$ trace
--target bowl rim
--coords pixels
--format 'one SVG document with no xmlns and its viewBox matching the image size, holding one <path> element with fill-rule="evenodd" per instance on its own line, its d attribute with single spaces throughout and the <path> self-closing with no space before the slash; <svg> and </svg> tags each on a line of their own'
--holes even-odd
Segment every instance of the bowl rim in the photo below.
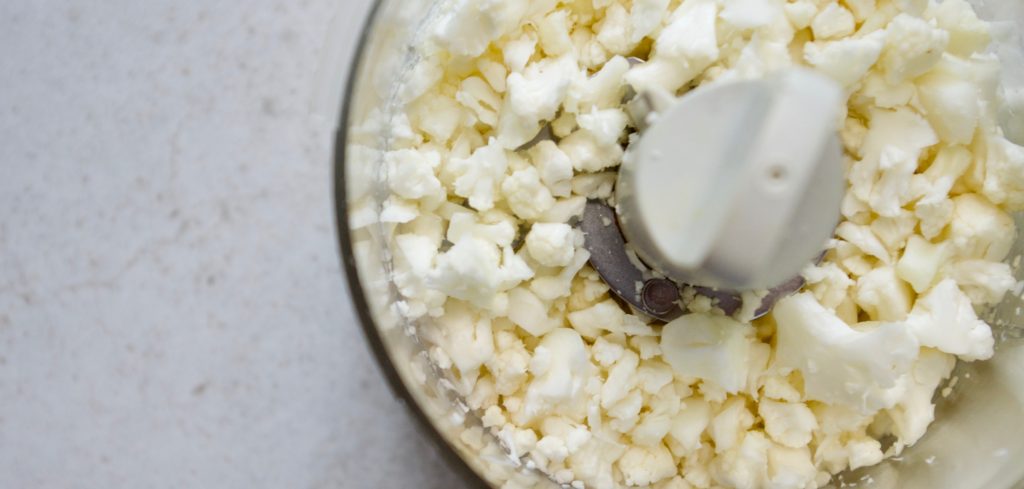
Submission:
<svg viewBox="0 0 1024 489">
<path fill-rule="evenodd" d="M 487 489 L 491 487 L 456 451 L 439 431 L 419 405 L 393 365 L 373 317 L 361 283 L 353 249 L 352 232 L 348 222 L 348 208 L 345 172 L 347 138 L 354 93 L 374 25 L 380 16 L 384 0 L 373 0 L 356 42 L 354 54 L 348 68 L 347 80 L 341 101 L 339 122 L 336 128 L 333 152 L 333 190 L 337 239 L 339 245 L 340 261 L 352 304 L 360 324 L 363 336 L 392 392 L 413 415 L 418 432 L 425 434 L 440 454 L 447 467 L 471 488 Z"/>
</svg>

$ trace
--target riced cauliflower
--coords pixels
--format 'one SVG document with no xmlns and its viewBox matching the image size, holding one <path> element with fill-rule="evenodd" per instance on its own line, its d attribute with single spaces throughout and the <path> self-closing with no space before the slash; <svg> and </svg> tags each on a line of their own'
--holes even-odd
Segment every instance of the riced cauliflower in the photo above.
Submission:
<svg viewBox="0 0 1024 489">
<path fill-rule="evenodd" d="M 918 441 L 934 419 L 934 394 L 958 361 L 983 361 L 994 355 L 993 331 L 975 309 L 996 304 L 1018 284 L 1006 259 L 1017 232 L 1009 212 L 1024 210 L 1024 149 L 1006 138 L 998 122 L 1005 93 L 998 88 L 999 60 L 987 52 L 993 33 L 965 0 L 546 0 L 542 1 L 454 0 L 415 49 L 421 55 L 400 92 L 403 109 L 389 117 L 379 111 L 353 131 L 350 178 L 359 179 L 349 221 L 353 229 L 381 225 L 393 267 L 390 278 L 402 299 L 395 311 L 411 320 L 433 363 L 449 373 L 453 387 L 512 458 L 509 463 L 538 470 L 565 487 L 596 489 L 651 487 L 656 489 L 731 488 L 807 489 L 825 486 L 836 473 L 880 463 Z M 761 77 L 791 66 L 806 66 L 834 78 L 848 97 L 840 127 L 847 187 L 840 222 L 820 264 L 807 265 L 803 290 L 778 302 L 771 314 L 751 322 L 726 316 L 710 301 L 665 325 L 622 305 L 592 268 L 577 221 L 588 198 L 613 199 L 616 172 L 627 146 L 641 136 L 625 105 L 632 95 L 657 89 L 680 97 L 700 85 Z M 378 159 L 366 140 L 387 128 L 388 148 Z M 384 177 L 390 194 L 378 202 L 369 186 Z"/>
</svg>

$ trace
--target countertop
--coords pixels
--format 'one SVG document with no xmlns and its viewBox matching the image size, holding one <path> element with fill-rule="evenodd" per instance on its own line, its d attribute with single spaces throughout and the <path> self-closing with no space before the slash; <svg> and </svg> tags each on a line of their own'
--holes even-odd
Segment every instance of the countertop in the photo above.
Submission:
<svg viewBox="0 0 1024 489">
<path fill-rule="evenodd" d="M 370 2 L 365 0 L 104 1 L 0 2 L 0 368 L 0 488 L 50 488 L 459 488 L 383 382 L 358 329 L 338 261 L 331 191 L 331 149 L 339 84 L 322 82 L 341 75 L 349 57 Z"/>
</svg>

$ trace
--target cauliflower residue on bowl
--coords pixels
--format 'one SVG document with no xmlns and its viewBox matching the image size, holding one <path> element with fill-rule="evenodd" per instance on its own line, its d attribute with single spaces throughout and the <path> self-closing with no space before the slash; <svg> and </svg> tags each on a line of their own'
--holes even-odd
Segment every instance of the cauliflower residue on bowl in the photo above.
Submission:
<svg viewBox="0 0 1024 489">
<path fill-rule="evenodd" d="M 353 228 L 382 223 L 391 231 L 392 279 L 401 294 L 400 312 L 413 322 L 435 365 L 447 370 L 457 390 L 517 460 L 575 488 L 817 488 L 840 472 L 876 464 L 920 440 L 934 418 L 933 394 L 958 361 L 984 360 L 993 356 L 993 333 L 975 310 L 996 303 L 1017 283 L 1005 260 L 1016 233 L 1009 212 L 1024 208 L 1024 149 L 1005 138 L 998 124 L 1000 63 L 988 50 L 991 29 L 964 0 L 731 0 L 456 0 L 417 51 L 421 57 L 402 90 L 403 113 L 365 128 L 390 127 L 383 172 L 391 193 L 379 210 L 368 196 L 352 210 Z M 706 309 L 662 325 L 621 306 L 589 265 L 582 234 L 571 225 L 589 198 L 608 198 L 634 125 L 622 106 L 628 94 L 654 86 L 680 95 L 703 84 L 758 77 L 794 65 L 808 66 L 838 81 L 850 96 L 841 128 L 848 186 L 841 222 L 822 262 L 804 270 L 805 290 L 778 303 L 771 314 L 750 324 Z"/>
</svg>

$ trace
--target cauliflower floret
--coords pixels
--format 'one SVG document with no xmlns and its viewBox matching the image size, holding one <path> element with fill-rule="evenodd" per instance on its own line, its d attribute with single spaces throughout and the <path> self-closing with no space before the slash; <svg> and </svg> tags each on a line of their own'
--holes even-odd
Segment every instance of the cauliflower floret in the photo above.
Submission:
<svg viewBox="0 0 1024 489">
<path fill-rule="evenodd" d="M 577 236 L 572 227 L 567 224 L 559 223 L 535 223 L 525 238 L 525 246 L 531 257 L 543 266 L 552 267 L 562 267 L 568 265 L 572 260 L 575 253 L 575 247 L 577 243 Z"/>
<path fill-rule="evenodd" d="M 834 314 L 823 307 L 809 293 L 802 293 L 780 300 L 773 311 L 778 325 L 775 363 L 777 368 L 799 370 L 803 376 L 806 399 L 846 405 L 868 414 L 892 406 L 895 400 L 890 389 L 897 387 L 897 380 L 908 372 L 919 351 L 918 342 L 907 326 L 897 323 L 885 323 L 870 331 L 853 330 Z"/>
<path fill-rule="evenodd" d="M 934 26 L 922 19 L 903 13 L 896 16 L 886 28 L 887 39 L 880 63 L 890 83 L 895 84 L 907 79 L 915 78 L 927 72 L 940 60 L 949 42 L 949 33 Z"/>
<path fill-rule="evenodd" d="M 619 145 L 608 145 L 603 141 L 599 140 L 597 135 L 588 130 L 580 129 L 559 142 L 559 147 L 569 158 L 576 170 L 588 172 L 597 172 L 620 164 L 623 151 Z"/>
<path fill-rule="evenodd" d="M 983 193 L 994 203 L 1005 205 L 1011 210 L 1019 210 L 1024 209 L 1024 147 L 1017 145 L 1003 137 L 989 137 L 986 141 L 985 165 L 986 173 L 983 185 Z"/>
<path fill-rule="evenodd" d="M 548 312 L 550 308 L 528 289 L 523 287 L 518 287 L 509 291 L 508 300 L 508 319 L 535 337 L 539 337 L 562 325 L 561 321 L 549 317 Z"/>
<path fill-rule="evenodd" d="M 860 38 L 849 38 L 840 40 L 808 43 L 804 46 L 804 57 L 809 64 L 835 80 L 845 87 L 850 87 L 856 84 L 878 60 L 881 54 L 885 38 L 884 33 L 876 32 Z"/>
<path fill-rule="evenodd" d="M 537 169 L 541 180 L 549 189 L 552 195 L 558 197 L 567 197 L 571 191 L 571 179 L 574 173 L 572 163 L 564 152 L 562 152 L 554 142 L 546 140 L 538 143 L 529 150 L 530 160 Z"/>
<path fill-rule="evenodd" d="M 439 93 L 431 92 L 419 98 L 415 103 L 410 106 L 410 113 L 411 123 L 430 136 L 432 143 L 445 144 L 450 140 L 463 120 L 463 110 L 459 103 L 450 97 Z"/>
<path fill-rule="evenodd" d="M 870 202 L 875 189 L 883 153 L 896 148 L 910 160 L 916 163 L 924 150 L 938 143 L 938 139 L 934 131 L 925 119 L 908 108 L 900 108 L 895 110 L 874 109 L 871 113 L 868 132 L 865 137 L 862 149 L 863 158 L 851 167 L 849 172 L 850 192 L 864 202 Z"/>
<path fill-rule="evenodd" d="M 965 258 L 975 258 L 998 262 L 1004 259 L 1008 254 L 1015 237 L 1015 226 L 1011 217 L 983 197 L 973 194 L 965 194 L 953 198 L 954 214 L 949 229 L 950 238 L 958 256 Z"/>
<path fill-rule="evenodd" d="M 676 415 L 672 417 L 672 422 L 669 434 L 670 440 L 681 449 L 673 449 L 677 456 L 681 457 L 685 456 L 701 447 L 701 435 L 707 428 L 711 420 L 711 406 L 700 397 L 686 399 L 684 405 Z"/>
<path fill-rule="evenodd" d="M 887 412 L 892 421 L 893 432 L 898 438 L 894 448 L 898 454 L 903 447 L 913 445 L 922 437 L 934 418 L 934 407 L 932 400 L 935 391 L 941 382 L 949 376 L 956 364 L 956 358 L 941 352 L 926 349 L 922 351 L 921 355 L 914 367 L 912 375 L 906 377 L 907 392 L 899 404 Z"/>
<path fill-rule="evenodd" d="M 540 39 L 540 45 L 546 55 L 553 57 L 557 57 L 570 52 L 573 48 L 572 40 L 570 36 L 571 24 L 568 10 L 558 10 L 549 14 L 542 20 L 538 23 L 538 32 Z"/>
<path fill-rule="evenodd" d="M 669 4 L 669 0 L 635 0 L 630 12 L 630 41 L 634 44 L 636 44 L 660 27 L 663 19 L 667 12 Z"/>
<path fill-rule="evenodd" d="M 900 279 L 893 266 L 878 267 L 858 279 L 854 300 L 868 315 L 872 320 L 881 321 L 899 321 L 905 319 L 913 303 L 914 295 L 909 285 Z"/>
<path fill-rule="evenodd" d="M 871 196 L 868 202 L 873 210 L 882 217 L 894 217 L 899 215 L 903 207 L 909 200 L 908 192 L 911 184 L 911 179 L 917 167 L 917 156 L 909 154 L 894 146 L 886 146 L 880 154 L 878 166 L 880 176 L 873 187 Z"/>
<path fill-rule="evenodd" d="M 742 441 L 745 433 L 753 425 L 755 420 L 754 415 L 747 409 L 744 397 L 730 397 L 725 403 L 717 414 L 712 418 L 708 428 L 708 433 L 715 445 L 716 454 L 728 451 Z"/>
<path fill-rule="evenodd" d="M 784 11 L 792 27 L 796 29 L 804 29 L 811 26 L 818 12 L 817 6 L 811 0 L 798 0 L 796 1 L 787 3 L 784 7 Z"/>
<path fill-rule="evenodd" d="M 491 358 L 495 351 L 490 319 L 481 318 L 464 303 L 454 303 L 450 300 L 446 307 L 445 314 L 435 320 L 443 332 L 443 338 L 440 345 L 461 374 L 468 376 Z"/>
<path fill-rule="evenodd" d="M 902 256 L 896 266 L 896 275 L 911 285 L 916 293 L 922 293 L 930 288 L 942 265 L 948 260 L 949 250 L 945 243 L 934 244 L 916 235 L 910 238 Z"/>
<path fill-rule="evenodd" d="M 947 48 L 950 53 L 963 57 L 968 57 L 975 53 L 983 51 L 991 42 L 991 37 L 988 23 L 979 19 L 974 9 L 966 0 L 945 0 L 934 3 L 929 11 L 930 16 L 935 20 L 938 26 L 949 33 L 950 40 Z"/>
<path fill-rule="evenodd" d="M 626 351 L 620 359 L 609 371 L 607 379 L 602 387 L 600 395 L 601 402 L 601 406 L 607 409 L 624 399 L 636 385 L 637 380 L 635 376 L 639 362 L 639 357 L 633 351 Z"/>
<path fill-rule="evenodd" d="M 657 482 L 671 477 L 677 474 L 676 464 L 668 449 L 661 444 L 651 447 L 635 446 L 628 449 L 616 463 L 622 474 L 627 486 L 636 487 L 645 487 Z"/>
<path fill-rule="evenodd" d="M 589 372 L 593 367 L 589 362 L 585 344 L 579 334 L 568 328 L 560 328 L 552 331 L 544 336 L 535 350 L 529 368 L 534 379 L 528 386 L 523 406 L 523 414 L 526 419 L 532 419 L 540 415 L 570 409 L 575 401 L 579 401 Z"/>
<path fill-rule="evenodd" d="M 719 58 L 719 48 L 716 33 L 717 7 L 716 2 L 710 0 L 684 1 L 671 16 L 670 22 L 660 33 L 654 45 L 654 54 L 648 62 L 634 67 L 626 74 L 626 81 L 638 91 L 656 87 L 673 92 L 690 81 Z"/>
<path fill-rule="evenodd" d="M 759 413 L 764 422 L 766 433 L 776 442 L 787 447 L 798 448 L 806 446 L 811 440 L 812 434 L 818 427 L 814 414 L 805 404 L 780 402 L 764 399 L 759 402 L 758 408 Z"/>
<path fill-rule="evenodd" d="M 444 16 L 434 32 L 434 40 L 443 48 L 457 55 L 476 57 L 483 53 L 489 44 L 517 26 L 527 11 L 528 2 L 507 2 L 503 0 L 459 0 L 451 11 L 454 15 Z"/>
<path fill-rule="evenodd" d="M 488 144 L 475 150 L 469 158 L 454 158 L 449 161 L 446 170 L 455 176 L 454 185 L 454 192 L 457 196 L 468 198 L 469 205 L 478 210 L 485 211 L 493 208 L 495 195 L 497 195 L 498 185 L 504 176 L 508 163 L 508 159 L 504 149 L 493 139 Z"/>
<path fill-rule="evenodd" d="M 510 72 L 517 73 L 522 73 L 530 59 L 535 53 L 538 41 L 535 35 L 529 33 L 525 33 L 516 39 L 506 42 L 502 48 L 502 55 L 506 66 Z"/>
<path fill-rule="evenodd" d="M 993 305 L 999 303 L 1008 291 L 1012 290 L 1018 283 L 1009 264 L 979 260 L 966 260 L 952 264 L 946 275 L 954 280 L 975 305 Z"/>
<path fill-rule="evenodd" d="M 636 43 L 632 41 L 632 36 L 630 31 L 631 20 L 626 9 L 620 3 L 614 3 L 605 10 L 605 14 L 601 21 L 595 26 L 596 39 L 610 53 L 616 55 L 627 55 L 635 48 Z"/>
<path fill-rule="evenodd" d="M 629 62 L 623 56 L 615 56 L 602 65 L 599 71 L 590 77 L 578 77 L 570 87 L 564 106 L 565 112 L 576 114 L 595 108 L 602 109 L 611 108 L 619 106 L 623 97 L 625 90 L 623 78 L 630 68 Z"/>
<path fill-rule="evenodd" d="M 849 221 L 840 224 L 837 228 L 836 235 L 854 246 L 865 254 L 876 258 L 883 263 L 890 263 L 892 259 L 887 249 L 869 227 L 855 224 Z"/>
<path fill-rule="evenodd" d="M 743 440 L 733 448 L 720 455 L 714 462 L 712 466 L 712 473 L 715 480 L 722 485 L 739 489 L 756 489 L 764 487 L 768 474 L 768 452 L 772 444 L 760 431 L 752 431 L 741 435 Z"/>
<path fill-rule="evenodd" d="M 959 76 L 943 72 L 936 72 L 923 77 L 917 82 L 919 99 L 927 118 L 942 140 L 949 144 L 970 144 L 974 137 L 981 113 L 978 97 L 979 89 L 972 81 Z"/>
<path fill-rule="evenodd" d="M 944 352 L 956 355 L 969 361 L 989 359 L 993 354 L 994 339 L 989 325 L 978 319 L 970 300 L 958 287 L 954 280 L 946 279 L 939 283 L 926 294 L 919 298 L 906 322 L 908 326 L 922 346 L 932 347 Z"/>
<path fill-rule="evenodd" d="M 620 307 L 614 300 L 608 299 L 589 308 L 568 314 L 568 319 L 573 328 L 585 337 L 594 338 L 598 336 L 600 331 L 621 332 L 625 319 L 625 314 Z"/>
<path fill-rule="evenodd" d="M 752 330 L 750 326 L 736 321 L 728 317 L 700 313 L 685 315 L 666 324 L 662 331 L 661 346 L 665 360 L 679 376 L 699 378 L 713 382 L 730 393 L 737 393 L 746 385 Z"/>
<path fill-rule="evenodd" d="M 501 106 L 501 98 L 486 81 L 479 77 L 475 76 L 463 80 L 455 97 L 459 104 L 471 111 L 476 120 L 488 126 L 494 127 L 498 121 L 498 111 Z"/>
<path fill-rule="evenodd" d="M 537 169 L 531 166 L 517 171 L 502 181 L 501 188 L 509 207 L 519 218 L 530 220 L 538 218 L 554 206 L 555 201 L 547 186 L 542 184 Z"/>
<path fill-rule="evenodd" d="M 833 2 L 826 5 L 814 18 L 811 26 L 815 39 L 821 40 L 841 37 L 845 37 L 853 33 L 855 28 L 855 21 L 852 13 L 848 10 L 837 3 Z"/>
<path fill-rule="evenodd" d="M 501 108 L 498 126 L 498 139 L 506 149 L 515 149 L 528 142 L 536 136 L 541 127 L 541 122 L 553 119 L 559 107 L 565 98 L 574 78 L 581 75 L 580 69 L 571 55 L 566 55 L 559 58 L 545 59 L 528 65 L 522 73 L 514 72 L 509 75 L 507 82 L 508 89 L 504 103 Z"/>
<path fill-rule="evenodd" d="M 805 446 L 792 448 L 773 445 L 768 450 L 768 474 L 769 487 L 773 489 L 794 488 L 799 489 L 818 486 L 814 482 L 818 472 L 812 460 L 809 449 Z"/>
</svg>

